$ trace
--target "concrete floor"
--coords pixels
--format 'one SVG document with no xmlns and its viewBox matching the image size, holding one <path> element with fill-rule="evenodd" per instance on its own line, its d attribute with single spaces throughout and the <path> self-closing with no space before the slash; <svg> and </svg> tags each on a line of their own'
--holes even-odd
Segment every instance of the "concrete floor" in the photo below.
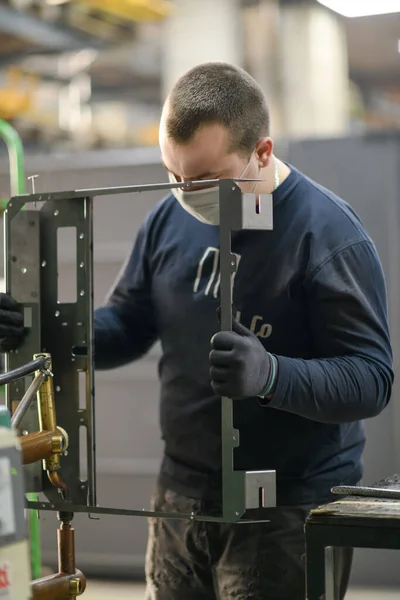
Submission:
<svg viewBox="0 0 400 600">
<path fill-rule="evenodd" d="M 135 600 L 145 600 L 144 591 L 144 586 L 140 584 L 94 581 L 89 581 L 87 589 L 82 598 L 85 600 L 122 600 L 126 599 Z M 369 590 L 357 589 L 351 589 L 346 596 L 346 600 L 400 600 L 400 590 L 387 591 L 380 589 Z"/>
</svg>

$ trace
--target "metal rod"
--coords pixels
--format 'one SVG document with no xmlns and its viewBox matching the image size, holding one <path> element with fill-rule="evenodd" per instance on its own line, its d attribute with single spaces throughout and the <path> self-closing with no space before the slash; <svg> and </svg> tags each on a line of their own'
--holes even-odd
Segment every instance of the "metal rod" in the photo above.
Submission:
<svg viewBox="0 0 400 600">
<path fill-rule="evenodd" d="M 44 510 L 54 512 L 70 511 L 76 513 L 96 514 L 122 516 L 153 517 L 168 519 L 189 520 L 205 522 L 231 522 L 247 524 L 251 523 L 270 522 L 266 519 L 261 521 L 252 519 L 239 519 L 239 515 L 234 519 L 228 519 L 217 516 L 213 517 L 206 515 L 200 515 L 189 513 L 165 513 L 142 509 L 128 509 L 112 508 L 97 506 L 83 505 L 79 505 L 68 502 L 64 502 L 63 504 L 55 503 L 32 501 L 26 503 L 27 508 L 34 509 L 40 512 Z"/>
<path fill-rule="evenodd" d="M 97 505 L 96 474 L 96 435 L 95 400 L 94 347 L 94 326 L 93 322 L 94 304 L 93 292 L 94 288 L 93 281 L 93 199 L 88 197 L 85 202 L 85 206 L 88 223 L 88 240 L 86 244 L 86 276 L 88 280 L 88 285 L 89 291 L 87 316 L 88 354 L 86 377 L 86 407 L 87 425 L 86 429 L 87 435 L 87 460 L 88 482 L 88 503 L 92 505 Z"/>
<path fill-rule="evenodd" d="M 100 196 L 103 195 L 113 195 L 131 193 L 137 193 L 153 191 L 166 191 L 181 188 L 188 188 L 200 186 L 204 186 L 219 185 L 221 181 L 238 182 L 259 182 L 263 181 L 262 179 L 244 178 L 236 178 L 227 180 L 218 179 L 182 182 L 176 183 L 166 183 L 124 186 L 104 188 L 80 189 L 71 191 L 67 191 L 48 193 L 24 194 L 19 196 L 15 196 L 9 201 L 8 206 L 16 200 L 21 201 L 24 203 L 29 202 L 46 201 L 50 200 L 55 201 L 65 199 L 69 199 Z"/>
<path fill-rule="evenodd" d="M 11 421 L 12 427 L 18 428 L 32 401 L 35 397 L 40 387 L 44 381 L 47 375 L 45 371 L 39 371 L 36 375 L 28 389 L 19 403 L 12 417 Z"/>
<path fill-rule="evenodd" d="M 325 548 L 325 593 L 324 600 L 336 600 L 335 593 L 335 556 L 334 547 L 330 546 Z"/>
</svg>

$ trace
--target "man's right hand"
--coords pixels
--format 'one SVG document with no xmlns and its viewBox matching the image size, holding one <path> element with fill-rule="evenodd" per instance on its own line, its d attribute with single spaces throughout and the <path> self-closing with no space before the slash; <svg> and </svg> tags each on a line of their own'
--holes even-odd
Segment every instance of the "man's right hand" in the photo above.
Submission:
<svg viewBox="0 0 400 600">
<path fill-rule="evenodd" d="M 17 302 L 9 294 L 0 293 L 0 352 L 4 353 L 17 348 L 22 342 L 24 335 L 24 318 L 21 310 Z"/>
</svg>

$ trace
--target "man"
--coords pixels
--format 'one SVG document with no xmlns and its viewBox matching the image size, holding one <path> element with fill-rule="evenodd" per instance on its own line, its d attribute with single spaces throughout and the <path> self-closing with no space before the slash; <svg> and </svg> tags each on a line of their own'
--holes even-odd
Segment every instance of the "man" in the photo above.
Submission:
<svg viewBox="0 0 400 600">
<path fill-rule="evenodd" d="M 236 319 L 231 332 L 220 332 L 217 313 L 219 305 L 219 264 L 218 189 L 200 186 L 195 190 L 176 189 L 151 212 L 140 229 L 132 253 L 106 303 L 95 312 L 95 357 L 97 369 L 109 369 L 141 358 L 159 338 L 163 352 L 159 369 L 161 384 L 161 428 L 166 450 L 152 507 L 158 511 L 217 514 L 221 511 L 220 395 L 235 397 L 235 424 L 240 430 L 240 446 L 235 455 L 235 467 L 242 470 L 276 469 L 277 473 L 277 508 L 256 510 L 251 515 L 271 522 L 239 525 L 151 519 L 146 568 L 149 600 L 299 600 L 305 598 L 303 525 L 310 509 L 331 499 L 330 487 L 340 484 L 356 484 L 362 476 L 362 454 L 365 440 L 362 420 L 380 414 L 390 399 L 393 378 L 384 277 L 374 244 L 348 204 L 274 156 L 266 101 L 257 83 L 244 71 L 228 64 L 214 63 L 194 67 L 177 82 L 165 104 L 160 125 L 160 141 L 163 163 L 172 181 L 246 177 L 263 181 L 238 183 L 243 191 L 273 194 L 274 231 L 240 231 L 233 235 L 232 250 L 240 257 L 233 292 Z M 22 325 L 9 297 L 2 297 L 1 323 L 6 345 Z M 347 585 L 352 553 L 344 551 L 339 575 L 342 599 Z"/>
</svg>

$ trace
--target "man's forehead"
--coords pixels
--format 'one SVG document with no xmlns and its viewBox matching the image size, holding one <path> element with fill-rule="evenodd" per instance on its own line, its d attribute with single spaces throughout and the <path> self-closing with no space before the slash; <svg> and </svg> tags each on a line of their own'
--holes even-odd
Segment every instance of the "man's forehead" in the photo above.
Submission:
<svg viewBox="0 0 400 600">
<path fill-rule="evenodd" d="M 229 139 L 228 132 L 219 127 L 210 125 L 202 128 L 195 135 L 191 141 L 183 144 L 176 143 L 165 134 L 160 134 L 160 145 L 163 163 L 167 169 L 177 175 L 187 178 L 194 178 L 214 173 L 218 170 L 228 167 L 232 157 L 229 153 Z"/>
</svg>

